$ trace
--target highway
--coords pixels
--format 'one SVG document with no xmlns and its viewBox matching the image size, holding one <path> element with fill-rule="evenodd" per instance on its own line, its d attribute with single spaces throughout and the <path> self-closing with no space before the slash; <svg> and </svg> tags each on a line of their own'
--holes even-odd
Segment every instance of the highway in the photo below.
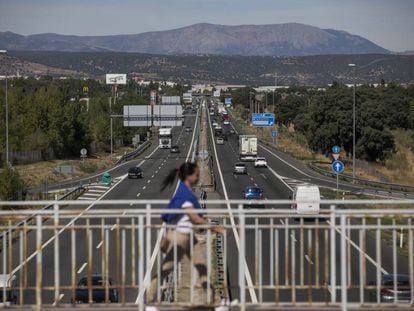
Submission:
<svg viewBox="0 0 414 311">
<path fill-rule="evenodd" d="M 121 299 L 133 304 L 137 297 L 139 261 L 139 251 L 146 257 L 151 254 L 156 241 L 155 228 L 151 229 L 150 243 L 138 240 L 138 219 L 123 220 L 112 218 L 87 221 L 80 216 L 83 210 L 121 208 L 117 206 L 100 205 L 98 200 L 133 200 L 170 199 L 175 187 L 160 192 L 161 182 L 168 172 L 190 158 L 195 136 L 194 132 L 185 132 L 183 127 L 174 127 L 173 132 L 173 144 L 180 146 L 180 154 L 173 154 L 168 150 L 159 149 L 155 142 L 138 158 L 111 171 L 118 182 L 92 205 L 73 207 L 79 209 L 79 216 L 71 220 L 62 220 L 59 225 L 67 225 L 61 230 L 57 246 L 54 237 L 53 218 L 44 222 L 51 227 L 43 232 L 42 242 L 44 246 L 42 261 L 43 292 L 42 297 L 45 303 L 69 303 L 73 294 L 69 287 L 61 289 L 59 297 L 54 297 L 53 287 L 56 281 L 55 264 L 59 265 L 59 279 L 61 285 L 77 284 L 80 278 L 88 274 L 101 273 L 107 274 L 120 291 Z M 246 301 L 256 303 L 330 301 L 333 288 L 329 286 L 334 280 L 339 287 L 340 274 L 339 265 L 341 232 L 332 230 L 329 219 L 320 219 L 318 229 L 312 228 L 315 223 L 281 216 L 275 217 L 258 214 L 246 221 L 245 261 L 244 265 L 246 285 L 251 287 L 246 290 Z M 210 121 L 208 121 L 210 138 L 218 196 L 222 199 L 242 199 L 242 193 L 246 186 L 257 186 L 263 189 L 265 200 L 289 199 L 293 187 L 298 183 L 306 182 L 332 188 L 335 182 L 308 169 L 272 147 L 260 144 L 258 154 L 267 158 L 268 168 L 254 168 L 253 162 L 247 163 L 247 175 L 233 175 L 233 164 L 239 161 L 237 133 L 230 135 L 223 145 L 216 145 Z M 351 239 L 347 239 L 348 257 L 348 279 L 350 284 L 357 285 L 361 275 L 358 263 L 363 262 L 365 267 L 366 282 L 375 280 L 378 270 L 383 274 L 394 273 L 392 248 L 367 231 L 364 249 L 359 248 L 360 231 L 350 232 Z M 27 234 L 27 255 L 30 259 L 24 269 L 21 263 L 19 242 L 12 245 L 11 261 L 6 262 L 17 277 L 17 283 L 27 280 L 27 288 L 23 290 L 23 301 L 26 305 L 35 303 L 36 259 L 36 234 L 32 231 Z M 233 227 L 240 221 L 232 215 L 231 210 L 239 207 L 228 204 L 219 207 L 228 210 L 227 263 L 232 299 L 240 299 L 238 258 L 240 249 L 240 232 Z M 130 166 L 142 167 L 144 179 L 128 179 L 126 174 Z M 408 263 L 405 257 L 397 256 L 398 273 L 408 273 Z M 350 289 L 348 301 L 358 301 L 360 293 L 358 289 Z M 194 126 L 196 119 L 195 115 L 186 115 L 186 126 Z M 341 182 L 343 190 L 355 190 L 356 186 Z M 119 228 L 117 224 L 130 224 L 132 229 L 127 231 Z M 78 230 L 75 225 L 89 225 L 91 230 Z M 237 124 L 221 125 L 227 132 L 232 126 L 237 130 Z M 122 206 L 127 214 L 128 208 L 146 208 L 141 206 Z M 290 206 L 266 206 L 271 209 L 286 208 Z M 382 249 L 379 261 L 377 257 L 378 244 Z M 59 263 L 56 259 L 55 245 L 58 251 Z M 145 261 L 143 266 L 148 270 L 149 262 Z M 0 255 L 0 268 L 5 258 Z M 333 233 L 335 249 L 331 249 Z M 334 276 L 330 274 L 331 268 L 335 271 Z M 165 206 L 152 206 L 152 208 L 162 208 Z M 135 288 L 123 287 L 127 284 Z M 107 229 L 101 230 L 102 224 Z M 330 267 L 335 262 L 336 268 Z"/>
<path fill-rule="evenodd" d="M 125 284 L 132 284 L 132 270 L 138 271 L 138 254 L 132 255 L 132 250 L 138 248 L 138 240 L 133 248 L 130 235 L 125 235 L 125 249 L 121 250 L 122 232 L 116 228 L 117 221 L 121 223 L 119 219 L 105 219 L 105 225 L 110 227 L 106 251 L 103 241 L 104 236 L 95 233 L 100 231 L 95 229 L 88 237 L 87 230 L 70 230 L 70 226 L 59 234 L 59 272 L 60 284 L 65 285 L 71 284 L 71 278 L 74 277 L 76 285 L 82 276 L 86 276 L 88 271 L 93 274 L 105 272 L 101 259 L 104 250 L 110 259 L 107 264 L 109 276 L 119 289 L 121 282 L 121 266 L 125 266 Z M 164 192 L 160 191 L 162 181 L 169 171 L 177 167 L 189 158 L 192 145 L 194 141 L 194 132 L 186 133 L 183 127 L 174 127 L 173 132 L 173 144 L 180 146 L 180 154 L 172 154 L 169 149 L 159 149 L 157 143 L 151 145 L 140 157 L 113 171 L 113 177 L 119 179 L 118 183 L 103 195 L 102 200 L 138 199 L 142 200 L 161 199 L 169 199 L 176 187 L 167 188 Z M 44 288 L 53 288 L 55 280 L 55 266 L 53 230 L 43 231 L 42 239 L 44 247 L 43 252 L 42 275 Z M 36 260 L 34 256 L 27 264 L 27 286 L 33 288 L 24 290 L 24 304 L 32 304 L 36 301 L 34 289 L 36 280 Z M 18 242 L 13 244 L 12 261 L 13 272 L 17 277 L 16 284 L 19 284 L 22 267 L 20 263 Z M 144 179 L 128 179 L 126 174 L 129 168 L 133 166 L 141 166 L 144 175 Z M 29 256 L 36 251 L 36 239 L 35 232 L 29 232 L 27 239 L 27 255 Z M 58 302 L 63 303 L 70 303 L 72 295 L 71 290 L 62 290 Z M 54 291 L 43 290 L 43 301 L 50 304 L 55 302 Z M 137 289 L 124 291 L 127 302 L 135 302 L 137 295 Z M 70 208 L 78 208 L 80 213 L 85 209 L 98 208 L 112 208 L 107 205 L 99 206 L 99 200 L 91 206 L 79 206 Z M 194 126 L 196 119 L 195 115 L 186 115 L 186 126 Z M 85 221 L 81 219 L 76 219 L 76 224 L 84 225 Z M 128 262 L 120 263 L 121 257 L 128 258 Z M 100 225 L 100 223 L 91 221 L 89 226 Z M 125 206 L 113 206 L 113 208 L 125 208 Z M 49 220 L 46 224 L 53 225 L 53 221 Z M 154 245 L 155 238 L 153 235 L 151 244 Z M 0 264 L 3 265 L 3 256 L 1 256 Z M 69 222 L 64 220 L 60 224 Z M 73 266 L 73 258 L 75 258 L 75 263 Z M 138 281 L 135 277 L 135 285 Z M 139 224 L 136 219 L 135 224 Z M 122 257 L 121 252 L 125 252 Z M 141 204 L 140 208 L 144 208 Z"/>
</svg>

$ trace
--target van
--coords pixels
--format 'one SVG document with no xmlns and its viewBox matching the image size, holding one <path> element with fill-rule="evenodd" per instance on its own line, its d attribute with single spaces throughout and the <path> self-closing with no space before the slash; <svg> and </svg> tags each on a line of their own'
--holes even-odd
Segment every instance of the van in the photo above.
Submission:
<svg viewBox="0 0 414 311">
<path fill-rule="evenodd" d="M 319 187 L 314 185 L 299 185 L 293 190 L 292 200 L 296 202 L 292 204 L 292 208 L 296 209 L 297 214 L 319 214 L 320 208 L 320 194 Z"/>
</svg>

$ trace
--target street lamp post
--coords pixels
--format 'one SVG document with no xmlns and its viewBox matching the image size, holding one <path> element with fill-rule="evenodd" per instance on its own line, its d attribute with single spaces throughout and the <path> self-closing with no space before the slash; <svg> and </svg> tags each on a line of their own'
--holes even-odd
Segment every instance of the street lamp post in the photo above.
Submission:
<svg viewBox="0 0 414 311">
<path fill-rule="evenodd" d="M 355 183 L 356 171 L 356 167 L 355 163 L 356 159 L 355 153 L 356 155 L 356 87 L 355 78 L 354 76 L 353 91 L 353 160 L 352 158 L 353 174 L 354 181 Z M 353 63 L 347 65 L 350 67 L 356 67 L 356 64 L 351 64 Z"/>
<path fill-rule="evenodd" d="M 5 74 L 5 120 L 6 134 L 5 132 L 6 140 L 6 165 L 9 165 L 9 134 L 8 106 L 8 82 L 7 71 Z M 8 51 L 4 50 L 0 50 L 0 53 L 6 55 Z"/>
</svg>

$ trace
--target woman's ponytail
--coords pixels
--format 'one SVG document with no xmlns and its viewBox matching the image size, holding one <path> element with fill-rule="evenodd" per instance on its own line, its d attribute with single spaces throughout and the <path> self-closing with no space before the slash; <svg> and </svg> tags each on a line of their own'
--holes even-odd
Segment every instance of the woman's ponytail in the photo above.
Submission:
<svg viewBox="0 0 414 311">
<path fill-rule="evenodd" d="M 170 172 L 165 178 L 162 183 L 161 191 L 166 190 L 164 189 L 168 186 L 171 186 L 174 182 L 176 178 L 178 171 L 178 169 L 174 169 L 170 171 Z"/>
</svg>

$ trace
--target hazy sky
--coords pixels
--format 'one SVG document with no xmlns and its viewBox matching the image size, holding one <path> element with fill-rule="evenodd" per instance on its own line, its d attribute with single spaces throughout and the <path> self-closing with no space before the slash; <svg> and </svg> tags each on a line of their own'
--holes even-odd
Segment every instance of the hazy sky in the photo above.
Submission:
<svg viewBox="0 0 414 311">
<path fill-rule="evenodd" d="M 145 0 L 0 0 L 0 31 L 11 31 L 25 35 L 29 34 L 50 32 L 64 34 L 90 35 L 127 34 L 175 28 L 201 22 L 217 23 L 229 25 L 248 24 L 264 24 L 294 22 L 304 23 L 324 28 L 333 28 L 360 35 L 388 49 L 395 51 L 414 50 L 414 0 Z"/>
</svg>

